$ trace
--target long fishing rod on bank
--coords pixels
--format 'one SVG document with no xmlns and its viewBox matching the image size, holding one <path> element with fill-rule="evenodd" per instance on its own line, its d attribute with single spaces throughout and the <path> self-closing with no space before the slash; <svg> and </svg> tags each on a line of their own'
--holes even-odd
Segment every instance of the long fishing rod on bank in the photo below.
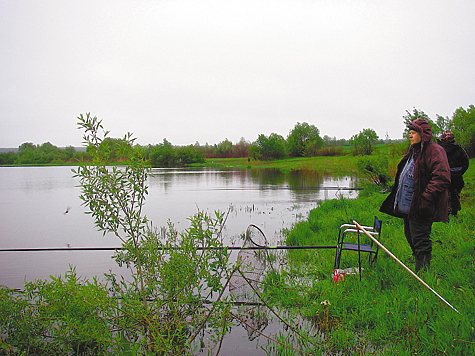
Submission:
<svg viewBox="0 0 475 356">
<path fill-rule="evenodd" d="M 407 271 L 417 280 L 427 288 L 433 293 L 442 301 L 452 309 L 459 314 L 461 313 L 434 290 L 418 276 L 411 270 L 405 265 L 395 256 L 386 248 L 375 238 L 369 233 L 357 222 L 353 219 L 349 219 L 354 225 L 355 223 L 356 228 L 364 233 L 374 242 L 382 249 L 392 258 Z"/>
</svg>

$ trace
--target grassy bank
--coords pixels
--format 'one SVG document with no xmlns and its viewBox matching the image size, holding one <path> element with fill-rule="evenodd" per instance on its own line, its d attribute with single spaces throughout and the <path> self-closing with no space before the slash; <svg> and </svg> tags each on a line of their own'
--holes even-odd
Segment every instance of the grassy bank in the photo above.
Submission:
<svg viewBox="0 0 475 356">
<path fill-rule="evenodd" d="M 270 161 L 262 161 L 251 159 L 249 162 L 247 158 L 215 158 L 209 159 L 203 164 L 190 164 L 185 166 L 190 167 L 201 167 L 226 168 L 248 169 L 257 168 L 269 168 L 280 169 L 284 171 L 297 170 L 302 170 L 317 171 L 322 174 L 353 174 L 357 172 L 356 165 L 355 165 L 357 157 L 350 155 L 348 156 L 322 157 L 309 157 L 293 158 Z M 18 164 L 0 165 L 0 167 L 26 167 L 49 166 L 76 166 L 84 164 L 83 162 L 61 162 L 59 163 L 35 164 Z M 122 166 L 127 164 L 123 161 L 111 162 L 108 165 L 115 166 Z"/>
<path fill-rule="evenodd" d="M 280 273 L 274 273 L 268 277 L 267 295 L 275 304 L 298 309 L 307 318 L 314 321 L 325 336 L 327 352 L 343 352 L 343 354 L 426 355 L 448 354 L 453 355 L 475 355 L 475 238 L 474 230 L 475 224 L 475 162 L 471 159 L 471 166 L 465 175 L 466 186 L 462 195 L 462 210 L 457 217 L 451 217 L 449 223 L 434 223 L 432 233 L 433 257 L 431 269 L 420 277 L 461 313 L 459 314 L 446 305 L 433 293 L 413 278 L 385 252 L 380 250 L 377 263 L 372 267 L 368 266 L 366 255 L 362 257 L 363 270 L 361 283 L 357 275 L 346 275 L 346 281 L 335 284 L 331 276 L 334 260 L 334 250 L 325 250 L 300 252 L 292 251 L 288 254 L 289 267 Z M 402 220 L 380 213 L 379 208 L 386 194 L 365 191 L 357 200 L 334 200 L 323 202 L 318 208 L 311 211 L 307 220 L 299 223 L 288 233 L 287 243 L 294 245 L 322 245 L 335 244 L 339 226 L 353 218 L 363 225 L 371 225 L 375 215 L 383 220 L 381 243 L 414 271 L 414 264 L 410 249 L 404 237 Z M 358 266 L 357 253 L 344 252 L 342 259 L 342 268 Z M 305 285 L 299 281 L 306 280 Z"/>
<path fill-rule="evenodd" d="M 249 162 L 247 158 L 222 158 L 208 159 L 204 166 L 217 167 L 230 167 L 242 169 L 261 168 L 269 168 L 280 169 L 285 171 L 296 170 L 304 170 L 317 171 L 322 174 L 354 174 L 357 172 L 355 156 L 350 155 L 348 156 L 340 156 L 328 157 L 324 156 L 316 157 L 310 157 L 292 158 L 280 160 L 266 161 L 262 161 L 251 159 Z"/>
</svg>

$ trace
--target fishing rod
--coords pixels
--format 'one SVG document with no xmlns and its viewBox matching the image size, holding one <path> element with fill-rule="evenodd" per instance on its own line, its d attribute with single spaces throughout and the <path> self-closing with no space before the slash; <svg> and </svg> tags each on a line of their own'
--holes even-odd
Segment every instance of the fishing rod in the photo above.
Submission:
<svg viewBox="0 0 475 356">
<path fill-rule="evenodd" d="M 284 246 L 245 246 L 241 247 L 235 246 L 202 247 L 196 247 L 196 250 L 225 250 L 223 249 L 232 250 L 288 250 L 311 249 L 336 249 L 337 245 L 327 245 L 291 246 Z M 31 252 L 54 251 L 115 251 L 124 249 L 121 247 L 62 247 L 60 248 L 22 248 L 0 249 L 0 252 Z M 183 249 L 180 247 L 161 247 L 157 250 L 178 250 Z"/>
<path fill-rule="evenodd" d="M 458 313 L 459 314 L 461 313 L 449 303 L 441 296 L 426 283 L 416 274 L 405 265 L 395 256 L 387 249 L 375 238 L 369 233 L 358 223 L 353 219 L 349 220 L 354 224 L 355 224 L 356 228 L 362 231 L 373 241 L 400 265 L 405 269 L 417 280 L 432 292 L 441 300 L 452 309 Z"/>
</svg>

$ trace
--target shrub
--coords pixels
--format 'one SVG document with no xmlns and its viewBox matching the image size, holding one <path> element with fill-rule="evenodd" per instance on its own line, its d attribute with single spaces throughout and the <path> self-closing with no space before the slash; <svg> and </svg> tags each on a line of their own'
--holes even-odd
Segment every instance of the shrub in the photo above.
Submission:
<svg viewBox="0 0 475 356">
<path fill-rule="evenodd" d="M 8 352 L 41 355 L 60 354 L 64 355 L 129 354 L 172 355 L 191 355 L 198 335 L 203 335 L 203 329 L 212 330 L 210 338 L 220 342 L 228 330 L 229 304 L 223 294 L 229 280 L 235 268 L 228 263 L 228 257 L 219 237 L 224 222 L 223 214 L 216 212 L 214 218 L 200 212 L 190 218 L 190 228 L 179 234 L 170 223 L 163 235 L 154 230 L 142 210 L 148 190 L 146 183 L 149 169 L 144 158 L 144 150 L 133 145 L 134 140 L 129 133 L 123 138 L 122 153 L 127 158 L 126 167 L 107 167 L 110 154 L 102 144 L 107 134 L 98 118 L 88 115 L 79 117 L 79 125 L 85 132 L 84 138 L 92 158 L 92 165 L 83 165 L 73 170 L 81 185 L 81 197 L 100 231 L 112 233 L 122 241 L 122 249 L 116 252 L 114 258 L 119 265 L 125 265 L 131 270 L 132 280 L 126 281 L 112 273 L 105 276 L 107 283 L 80 281 L 73 270 L 66 274 L 66 279 L 51 277 L 52 282 L 40 281 L 26 284 L 24 293 L 19 294 L 12 290 L 0 289 L 0 335 L 2 339 L 0 353 Z M 214 292 L 216 296 L 212 308 L 205 308 L 205 303 Z"/>
<path fill-rule="evenodd" d="M 374 155 L 370 156 L 366 156 L 362 157 L 357 160 L 357 167 L 360 174 L 366 177 L 370 182 L 379 186 L 385 188 L 389 186 L 391 182 L 391 177 L 388 170 L 388 160 L 386 155 Z"/>
</svg>

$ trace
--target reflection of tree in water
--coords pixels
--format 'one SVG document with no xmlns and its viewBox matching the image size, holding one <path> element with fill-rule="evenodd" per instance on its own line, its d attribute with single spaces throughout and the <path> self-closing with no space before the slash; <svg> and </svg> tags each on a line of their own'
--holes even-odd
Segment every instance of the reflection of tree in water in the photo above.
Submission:
<svg viewBox="0 0 475 356">
<path fill-rule="evenodd" d="M 284 172 L 281 170 L 268 168 L 270 169 L 251 170 L 251 179 L 257 184 L 264 188 L 271 186 L 284 186 L 291 189 L 312 188 L 318 189 L 322 184 L 324 180 L 324 176 L 314 171 L 300 170 L 293 170 L 289 172 Z"/>
<path fill-rule="evenodd" d="M 315 188 L 318 190 L 324 181 L 324 177 L 320 174 L 313 171 L 308 171 L 302 170 L 304 171 L 290 171 L 288 174 L 288 179 L 289 187 L 298 189 L 299 188 Z"/>
<path fill-rule="evenodd" d="M 254 183 L 260 186 L 277 185 L 283 185 L 286 181 L 285 173 L 278 169 L 268 168 L 263 169 L 251 169 L 251 178 Z"/>
</svg>

